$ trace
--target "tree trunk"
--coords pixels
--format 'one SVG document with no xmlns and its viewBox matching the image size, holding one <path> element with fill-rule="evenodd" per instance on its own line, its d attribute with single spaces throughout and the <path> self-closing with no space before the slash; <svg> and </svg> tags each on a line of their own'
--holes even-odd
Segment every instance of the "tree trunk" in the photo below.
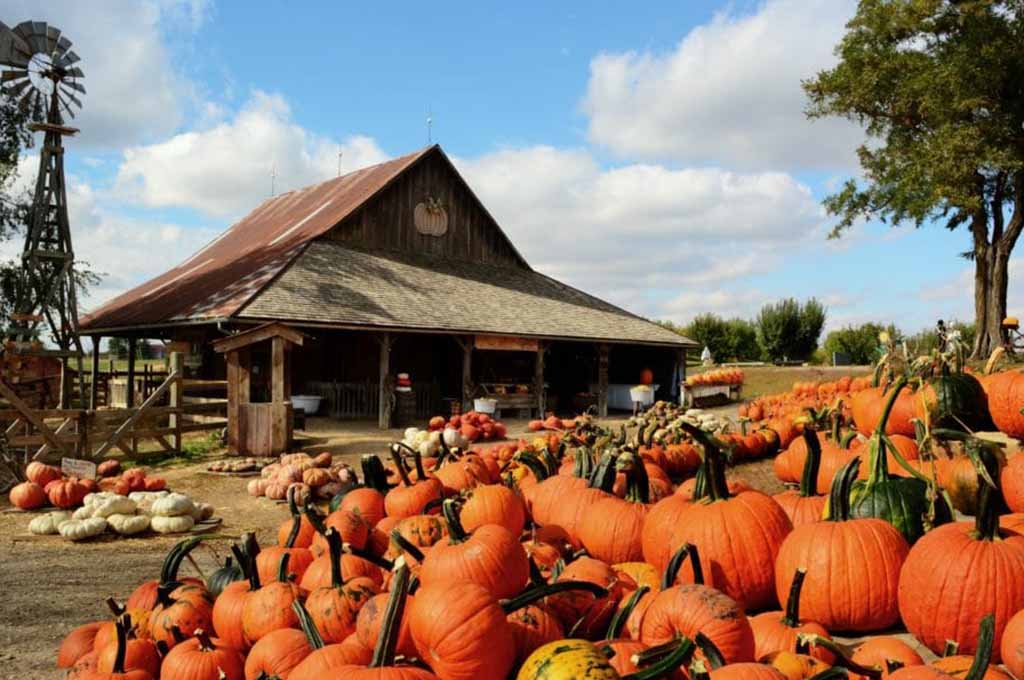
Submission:
<svg viewBox="0 0 1024 680">
<path fill-rule="evenodd" d="M 1006 335 L 1001 323 L 1007 314 L 1008 268 L 1012 246 L 1003 238 L 993 244 L 975 248 L 975 306 L 976 334 L 972 354 L 973 359 L 982 359 L 988 357 L 993 350 L 1006 344 Z"/>
</svg>

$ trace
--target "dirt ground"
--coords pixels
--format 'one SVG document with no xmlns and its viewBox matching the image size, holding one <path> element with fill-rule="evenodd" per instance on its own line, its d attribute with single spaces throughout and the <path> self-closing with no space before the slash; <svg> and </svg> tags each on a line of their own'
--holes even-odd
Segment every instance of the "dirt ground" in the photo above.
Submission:
<svg viewBox="0 0 1024 680">
<path fill-rule="evenodd" d="M 122 601 L 140 582 L 157 576 L 164 553 L 181 537 L 150 537 L 131 539 L 104 538 L 75 545 L 56 537 L 38 537 L 28 534 L 27 526 L 34 514 L 10 511 L 5 496 L 0 503 L 0 648 L 0 679 L 32 677 L 40 680 L 63 677 L 54 667 L 55 652 L 63 636 L 75 626 L 108 615 L 103 600 L 110 595 Z M 230 542 L 246 531 L 256 531 L 262 545 L 273 542 L 278 525 L 288 517 L 285 505 L 246 495 L 246 478 L 218 475 L 204 471 L 208 459 L 183 465 L 162 467 L 158 473 L 167 478 L 170 487 L 212 504 L 223 523 L 194 553 L 199 567 L 206 575 L 227 555 Z M 313 420 L 303 441 L 306 447 L 354 459 L 362 453 L 384 453 L 387 443 L 401 431 L 382 433 L 369 424 L 354 424 L 338 429 L 337 424 Z M 772 474 L 770 460 L 741 465 L 735 472 L 769 494 L 781 489 Z M 512 434 L 522 431 L 524 423 L 518 422 L 510 426 Z"/>
</svg>

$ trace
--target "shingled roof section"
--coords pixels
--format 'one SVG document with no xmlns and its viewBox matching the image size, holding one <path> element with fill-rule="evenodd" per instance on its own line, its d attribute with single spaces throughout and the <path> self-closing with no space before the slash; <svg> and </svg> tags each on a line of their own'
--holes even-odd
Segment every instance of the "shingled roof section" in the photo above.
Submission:
<svg viewBox="0 0 1024 680">
<path fill-rule="evenodd" d="M 188 320 L 221 319 L 230 317 L 288 265 L 309 241 L 327 232 L 428 153 L 441 150 L 435 145 L 411 154 L 359 170 L 319 184 L 285 193 L 269 199 L 183 263 L 110 301 L 82 318 L 80 324 L 83 332 L 115 328 L 155 325 Z"/>
<path fill-rule="evenodd" d="M 695 342 L 535 271 L 408 254 L 370 252 L 322 239 L 311 244 L 290 266 L 237 314 L 240 319 L 266 319 L 355 327 L 400 328 L 577 339 L 687 347 L 697 346 Z"/>
</svg>

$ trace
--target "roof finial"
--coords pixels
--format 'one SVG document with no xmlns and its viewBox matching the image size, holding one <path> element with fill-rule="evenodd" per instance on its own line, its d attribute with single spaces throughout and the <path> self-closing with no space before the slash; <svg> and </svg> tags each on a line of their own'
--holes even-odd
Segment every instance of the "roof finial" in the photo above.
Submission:
<svg viewBox="0 0 1024 680">
<path fill-rule="evenodd" d="M 272 197 L 276 194 L 275 189 L 275 183 L 277 174 L 276 171 L 276 163 L 272 163 L 270 174 L 271 182 L 271 195 Z"/>
<path fill-rule="evenodd" d="M 337 174 L 339 178 L 342 173 L 342 167 L 343 147 L 339 145 L 338 156 L 338 170 Z"/>
<path fill-rule="evenodd" d="M 428 104 L 428 111 L 426 120 L 428 140 L 428 146 L 432 144 L 432 123 L 433 121 L 431 108 Z"/>
</svg>

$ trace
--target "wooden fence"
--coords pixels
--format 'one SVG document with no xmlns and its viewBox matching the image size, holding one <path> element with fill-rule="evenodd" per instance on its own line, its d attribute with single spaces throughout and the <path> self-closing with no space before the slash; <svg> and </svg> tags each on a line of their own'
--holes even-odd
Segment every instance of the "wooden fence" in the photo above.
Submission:
<svg viewBox="0 0 1024 680">
<path fill-rule="evenodd" d="M 150 391 L 140 406 L 132 408 L 106 409 L 32 409 L 6 383 L 0 382 L 0 398 L 11 406 L 0 410 L 0 431 L 6 436 L 8 453 L 6 462 L 9 467 L 21 466 L 32 460 L 58 460 L 63 457 L 96 460 L 108 457 L 132 458 L 155 453 L 175 454 L 181 451 L 183 435 L 190 432 L 220 430 L 226 426 L 226 419 L 210 417 L 222 415 L 226 418 L 226 400 L 208 400 L 203 403 L 191 403 L 184 398 L 189 382 L 183 378 L 183 362 L 181 353 L 172 353 L 169 372 L 160 384 Z"/>
<path fill-rule="evenodd" d="M 379 387 L 378 382 L 341 382 L 311 381 L 304 384 L 305 391 L 324 399 L 319 413 L 336 419 L 355 419 L 374 418 L 378 417 Z M 441 406 L 440 389 L 438 383 L 425 383 L 412 384 L 413 391 L 416 397 L 416 417 L 424 419 L 437 414 Z"/>
</svg>

